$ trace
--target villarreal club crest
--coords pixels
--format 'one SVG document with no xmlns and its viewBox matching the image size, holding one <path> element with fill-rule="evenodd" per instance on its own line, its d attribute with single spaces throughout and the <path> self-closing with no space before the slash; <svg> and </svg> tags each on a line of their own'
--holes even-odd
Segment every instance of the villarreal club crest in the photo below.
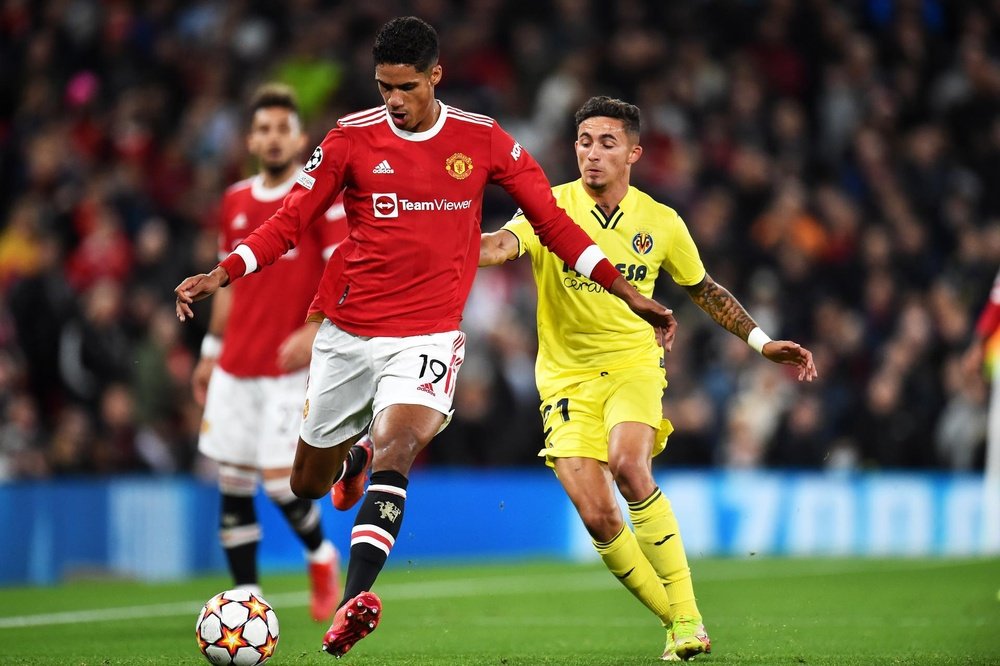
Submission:
<svg viewBox="0 0 1000 666">
<path fill-rule="evenodd" d="M 635 234 L 632 240 L 632 246 L 635 252 L 641 255 L 646 255 L 653 249 L 653 238 L 648 232 L 640 231 Z"/>
</svg>

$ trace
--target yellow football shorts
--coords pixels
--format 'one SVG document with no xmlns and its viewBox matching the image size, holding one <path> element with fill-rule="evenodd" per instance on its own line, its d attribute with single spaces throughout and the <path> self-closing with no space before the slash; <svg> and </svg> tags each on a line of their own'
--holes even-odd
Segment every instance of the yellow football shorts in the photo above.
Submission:
<svg viewBox="0 0 1000 666">
<path fill-rule="evenodd" d="M 663 418 L 662 395 L 667 384 L 663 370 L 658 368 L 631 368 L 610 372 L 598 377 L 569 386 L 551 395 L 544 397 L 540 409 L 545 436 L 545 447 L 538 455 L 546 458 L 546 465 L 553 467 L 553 457 L 586 457 L 607 463 L 609 435 L 615 425 L 625 422 L 638 422 L 647 424 L 657 429 L 653 457 L 662 452 L 673 427 L 668 419 Z"/>
</svg>

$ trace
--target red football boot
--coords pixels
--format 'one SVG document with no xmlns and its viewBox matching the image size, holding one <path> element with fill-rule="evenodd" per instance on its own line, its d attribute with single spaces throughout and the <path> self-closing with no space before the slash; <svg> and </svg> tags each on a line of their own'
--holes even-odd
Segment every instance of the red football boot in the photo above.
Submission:
<svg viewBox="0 0 1000 666">
<path fill-rule="evenodd" d="M 360 472 L 354 476 L 338 481 L 333 485 L 331 495 L 333 506 L 340 511 L 345 511 L 351 508 L 363 497 L 365 490 L 365 484 L 372 461 L 373 455 L 372 441 L 366 435 L 356 444 L 364 449 L 366 460 Z"/>
<path fill-rule="evenodd" d="M 360 640 L 372 632 L 378 625 L 381 615 L 381 602 L 378 596 L 371 592 L 362 592 L 336 611 L 332 626 L 324 636 L 323 650 L 339 658 L 345 654 Z"/>
</svg>

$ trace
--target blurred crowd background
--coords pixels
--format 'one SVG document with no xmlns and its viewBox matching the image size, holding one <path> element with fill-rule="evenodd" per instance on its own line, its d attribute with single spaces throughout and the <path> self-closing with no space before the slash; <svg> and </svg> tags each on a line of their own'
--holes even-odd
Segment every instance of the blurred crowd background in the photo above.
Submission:
<svg viewBox="0 0 1000 666">
<path fill-rule="evenodd" d="M 670 384 L 663 403 L 677 430 L 656 466 L 781 467 L 816 469 L 980 469 L 983 459 L 987 386 L 979 373 L 964 372 L 960 360 L 1000 262 L 1000 5 L 997 0 L 649 0 L 373 0 L 361 1 L 0 0 L 0 480 L 74 474 L 199 471 L 196 443 L 201 415 L 188 386 L 208 312 L 183 326 L 174 317 L 172 288 L 185 276 L 215 264 L 218 203 L 225 187 L 255 170 L 245 151 L 246 101 L 258 83 L 279 79 L 295 87 L 312 144 L 343 114 L 379 104 L 369 49 L 377 26 L 397 14 L 417 14 L 436 26 L 442 40 L 443 102 L 496 117 L 540 161 L 554 184 L 576 178 L 572 113 L 591 94 L 612 94 L 641 106 L 645 153 L 633 172 L 633 182 L 683 215 L 713 277 L 731 290 L 772 337 L 794 339 L 813 350 L 821 380 L 805 386 L 716 325 L 667 279 L 656 296 L 674 310 L 681 326 L 667 365 Z M 533 376 L 535 291 L 527 261 L 480 272 L 465 316 L 471 345 L 458 387 L 455 420 L 425 453 L 424 464 L 533 465 L 542 438 Z M 516 208 L 503 191 L 491 187 L 484 206 L 484 230 L 497 229 Z"/>
</svg>

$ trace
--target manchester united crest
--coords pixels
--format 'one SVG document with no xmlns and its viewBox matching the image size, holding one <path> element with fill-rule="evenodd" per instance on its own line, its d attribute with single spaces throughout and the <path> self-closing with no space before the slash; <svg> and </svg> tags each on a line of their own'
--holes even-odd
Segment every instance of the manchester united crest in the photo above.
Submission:
<svg viewBox="0 0 1000 666">
<path fill-rule="evenodd" d="M 447 158 L 445 166 L 446 171 L 454 178 L 458 180 L 463 180 L 470 176 L 473 169 L 473 164 L 471 158 L 461 152 L 457 152 Z"/>
<path fill-rule="evenodd" d="M 649 253 L 653 246 L 653 238 L 649 233 L 640 231 L 635 234 L 632 240 L 632 246 L 635 251 L 641 255 L 645 255 Z"/>
<path fill-rule="evenodd" d="M 392 502 L 390 501 L 375 501 L 375 504 L 379 506 L 380 516 L 381 519 L 387 519 L 392 523 L 394 523 L 401 513 L 401 509 Z"/>
</svg>

